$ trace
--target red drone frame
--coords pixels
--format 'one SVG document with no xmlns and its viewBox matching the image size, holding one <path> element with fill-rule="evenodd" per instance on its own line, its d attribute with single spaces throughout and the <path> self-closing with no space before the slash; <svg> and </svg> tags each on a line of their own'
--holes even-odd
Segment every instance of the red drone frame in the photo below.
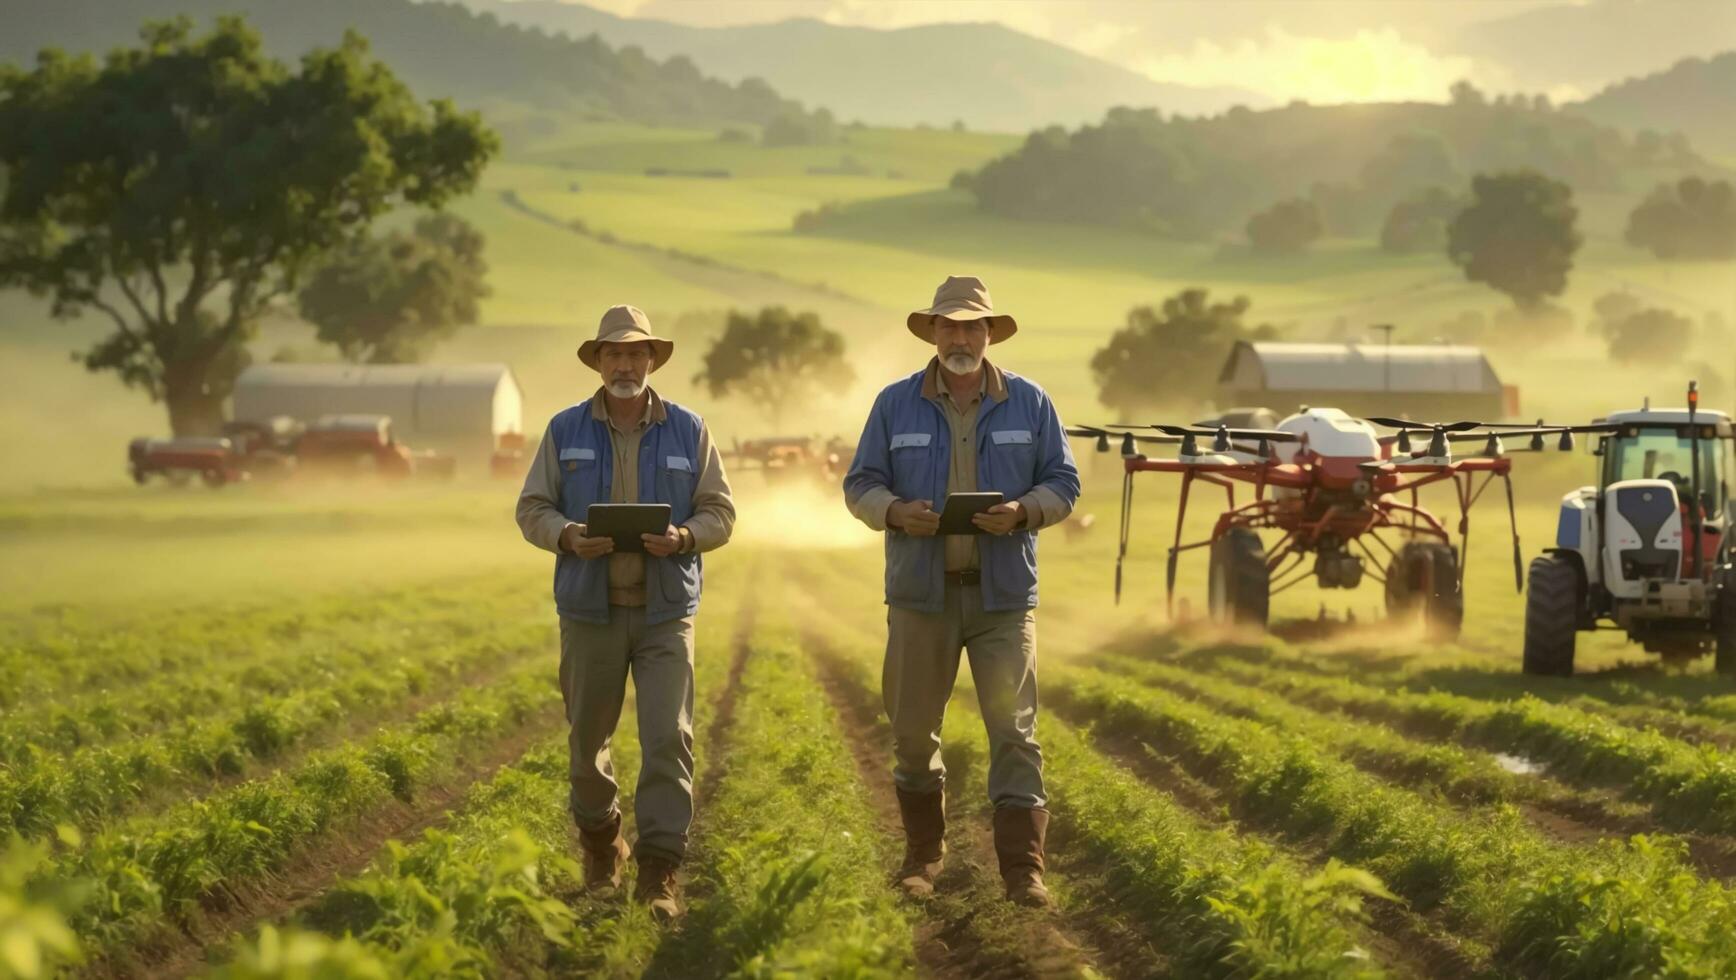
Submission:
<svg viewBox="0 0 1736 980">
<path fill-rule="evenodd" d="M 1314 576 L 1325 588 L 1355 588 L 1366 575 L 1384 584 L 1389 613 L 1420 612 L 1438 635 L 1456 635 L 1463 616 L 1463 556 L 1468 546 L 1470 509 L 1496 478 L 1504 484 L 1513 542 L 1516 586 L 1522 588 L 1521 553 L 1510 476 L 1511 465 L 1500 436 L 1530 436 L 1530 450 L 1542 449 L 1545 435 L 1558 435 L 1563 449 L 1572 448 L 1572 428 L 1559 426 L 1475 423 L 1432 424 L 1385 418 L 1355 419 L 1335 409 L 1307 409 L 1270 429 L 1237 429 L 1226 426 L 1119 425 L 1069 428 L 1069 435 L 1095 437 L 1100 452 L 1108 452 L 1111 435 L 1120 435 L 1125 470 L 1115 588 L 1118 600 L 1130 532 L 1133 474 L 1143 471 L 1182 474 L 1181 497 L 1166 569 L 1166 599 L 1172 603 L 1177 567 L 1182 552 L 1211 548 L 1210 606 L 1215 619 L 1265 625 L 1270 597 Z M 1191 491 L 1196 481 L 1224 488 L 1227 504 L 1207 539 L 1184 543 L 1183 530 Z M 1443 522 L 1418 503 L 1421 488 L 1451 480 L 1459 506 L 1457 550 Z M 1136 444 L 1180 444 L 1176 459 L 1152 459 L 1136 451 Z M 1464 458 L 1452 458 L 1453 442 L 1483 441 L 1482 451 Z M 1261 530 L 1278 530 L 1282 536 L 1269 549 L 1259 541 Z M 1252 487 L 1253 500 L 1237 504 L 1237 483 Z M 1406 539 L 1397 549 L 1381 535 L 1393 531 Z M 1422 451 L 1412 453 L 1412 434 L 1428 439 Z M 1374 424 L 1397 429 L 1394 435 L 1378 436 Z M 1214 440 L 1210 451 L 1199 450 L 1201 436 Z M 1302 567 L 1312 554 L 1313 568 Z"/>
</svg>

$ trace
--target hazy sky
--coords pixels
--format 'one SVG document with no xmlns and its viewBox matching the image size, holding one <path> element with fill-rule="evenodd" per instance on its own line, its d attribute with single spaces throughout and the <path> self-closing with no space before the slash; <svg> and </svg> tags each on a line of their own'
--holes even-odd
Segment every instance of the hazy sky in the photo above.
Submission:
<svg viewBox="0 0 1736 980">
<path fill-rule="evenodd" d="M 937 22 L 994 21 L 1127 66 L 1162 81 L 1239 85 L 1281 100 L 1300 98 L 1318 102 L 1443 98 L 1451 82 L 1466 77 L 1488 89 L 1543 91 L 1562 99 L 1580 96 L 1628 74 L 1662 68 L 1682 56 L 1736 48 L 1736 0 L 583 0 L 619 14 L 714 26 L 810 17 L 838 24 L 890 28 Z"/>
</svg>

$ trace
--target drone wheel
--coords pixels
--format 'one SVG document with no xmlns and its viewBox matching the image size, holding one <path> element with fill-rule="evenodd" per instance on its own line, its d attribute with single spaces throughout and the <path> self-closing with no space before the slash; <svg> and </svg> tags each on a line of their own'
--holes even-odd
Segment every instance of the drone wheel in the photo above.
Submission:
<svg viewBox="0 0 1736 980">
<path fill-rule="evenodd" d="M 1212 545 L 1209 598 L 1210 611 L 1214 621 L 1263 627 L 1268 623 L 1270 580 L 1264 550 L 1257 533 L 1247 528 L 1233 528 Z"/>
<path fill-rule="evenodd" d="M 1459 579 L 1457 554 L 1448 544 L 1430 541 L 1412 541 L 1403 545 L 1386 570 L 1386 603 L 1389 616 L 1398 618 L 1421 613 L 1428 633 L 1433 640 L 1455 641 L 1461 631 L 1464 613 L 1464 598 Z"/>
<path fill-rule="evenodd" d="M 1581 598 L 1580 574 L 1570 558 L 1557 554 L 1546 554 L 1533 559 L 1529 567 L 1522 669 L 1525 674 L 1544 676 L 1571 676 L 1574 669 L 1576 634 Z"/>
</svg>

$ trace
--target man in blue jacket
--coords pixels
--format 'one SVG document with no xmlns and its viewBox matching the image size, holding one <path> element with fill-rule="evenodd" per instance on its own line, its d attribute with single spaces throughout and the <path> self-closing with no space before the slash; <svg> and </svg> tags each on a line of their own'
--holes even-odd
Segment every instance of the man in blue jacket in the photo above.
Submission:
<svg viewBox="0 0 1736 980">
<path fill-rule="evenodd" d="M 1018 328 L 1013 317 L 995 313 L 985 285 L 975 277 L 950 277 L 938 288 L 932 307 L 909 314 L 907 328 L 936 351 L 925 368 L 886 387 L 875 401 L 842 488 L 851 512 L 871 528 L 885 532 L 885 585 L 889 632 L 882 693 L 894 736 L 894 777 L 907 843 L 897 886 L 915 898 L 930 896 L 944 856 L 944 776 L 940 740 L 942 716 L 956 679 L 961 649 L 968 657 L 990 743 L 988 790 L 994 805 L 994 843 L 1008 899 L 1037 907 L 1050 903 L 1042 878 L 1048 817 L 1035 724 L 1037 705 L 1034 608 L 1037 602 L 1036 530 L 1065 520 L 1080 493 L 1079 475 L 1058 413 L 1040 386 L 988 363 L 985 349 L 1012 336 Z M 980 534 L 938 536 L 937 504 L 950 492 L 999 491 L 1003 502 L 971 519 Z"/>
<path fill-rule="evenodd" d="M 597 337 L 579 346 L 578 359 L 604 382 L 592 397 L 552 417 L 518 500 L 516 519 L 527 541 L 556 554 L 553 595 L 560 620 L 560 678 L 569 726 L 570 810 L 579 828 L 586 888 L 619 887 L 627 852 L 609 746 L 622 710 L 628 673 L 634 678 L 642 758 L 636 796 L 638 874 L 634 896 L 665 922 L 680 917 L 675 870 L 684 857 L 692 812 L 693 619 L 701 600 L 701 553 L 723 546 L 730 536 L 736 514 L 719 454 L 700 415 L 662 398 L 648 384 L 648 376 L 671 357 L 674 343 L 654 335 L 646 315 L 632 306 L 615 306 L 603 314 Z M 661 533 L 643 534 L 643 552 L 615 552 L 613 537 L 588 535 L 585 522 L 591 503 L 664 503 L 671 507 L 671 524 Z"/>
</svg>

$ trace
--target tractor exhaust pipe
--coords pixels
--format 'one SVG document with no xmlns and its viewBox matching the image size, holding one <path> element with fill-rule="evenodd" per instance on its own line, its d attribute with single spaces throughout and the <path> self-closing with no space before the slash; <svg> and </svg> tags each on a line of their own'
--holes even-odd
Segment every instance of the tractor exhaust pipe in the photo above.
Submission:
<svg viewBox="0 0 1736 980">
<path fill-rule="evenodd" d="M 1689 512 L 1690 526 L 1692 536 L 1690 570 L 1695 579 L 1703 578 L 1701 553 L 1703 534 L 1701 511 L 1701 471 L 1699 445 L 1699 428 L 1696 418 L 1699 394 L 1696 381 L 1690 380 L 1688 388 L 1688 421 L 1690 432 L 1691 474 L 1691 499 Z"/>
</svg>

